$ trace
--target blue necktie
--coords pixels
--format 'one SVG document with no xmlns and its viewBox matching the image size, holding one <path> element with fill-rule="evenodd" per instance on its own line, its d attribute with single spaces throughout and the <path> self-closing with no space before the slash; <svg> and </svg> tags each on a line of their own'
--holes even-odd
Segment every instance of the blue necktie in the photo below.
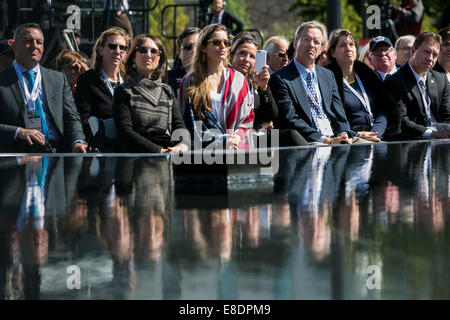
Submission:
<svg viewBox="0 0 450 320">
<path fill-rule="evenodd" d="M 308 94 L 308 98 L 311 109 L 312 116 L 316 124 L 318 130 L 319 129 L 320 131 L 320 129 L 317 122 L 318 119 L 327 119 L 327 117 L 323 110 L 321 106 L 318 106 L 319 102 L 315 86 L 313 83 L 313 73 L 309 71 L 307 78 L 307 86 L 316 103 L 314 103 L 309 95 Z"/>
<path fill-rule="evenodd" d="M 43 108 L 40 97 L 38 96 L 35 101 L 35 115 L 39 116 L 41 120 L 41 123 L 42 131 L 45 137 L 46 141 L 50 141 L 50 137 L 44 113 Z M 28 88 L 30 95 L 32 91 L 34 86 L 35 80 L 35 72 L 30 70 L 29 70 L 25 72 L 24 73 L 26 79 L 27 79 Z"/>
</svg>

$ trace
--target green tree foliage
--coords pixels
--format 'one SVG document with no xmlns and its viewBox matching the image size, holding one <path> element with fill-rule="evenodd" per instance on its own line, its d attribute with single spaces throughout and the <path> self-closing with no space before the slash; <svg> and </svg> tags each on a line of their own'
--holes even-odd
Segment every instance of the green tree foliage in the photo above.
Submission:
<svg viewBox="0 0 450 320">
<path fill-rule="evenodd" d="M 226 10 L 230 11 L 244 23 L 244 28 L 247 29 L 251 27 L 250 24 L 250 20 L 248 14 L 246 10 L 246 5 L 244 0 L 225 0 L 226 4 Z"/>
<path fill-rule="evenodd" d="M 326 24 L 326 13 L 327 9 L 326 0 L 296 0 L 293 5 L 291 9 L 297 11 L 299 16 L 305 19 L 305 21 L 310 20 L 316 20 L 325 24 Z M 358 38 L 362 38 L 362 19 L 359 13 L 351 2 L 353 2 L 349 0 L 342 0 L 342 27 L 351 31 Z"/>
<path fill-rule="evenodd" d="M 162 12 L 165 6 L 172 4 L 174 4 L 174 0 L 159 0 L 158 6 L 154 9 L 156 10 L 150 12 L 150 34 L 157 36 L 161 39 L 165 47 L 167 52 L 168 58 L 174 58 L 176 54 L 176 51 L 174 51 L 174 40 L 166 38 L 162 35 L 161 24 L 161 18 Z M 184 12 L 183 8 L 177 8 L 177 20 L 176 31 L 175 36 L 179 34 L 189 22 L 189 18 Z M 165 33 L 170 36 L 174 35 L 173 33 L 174 17 L 174 13 L 173 9 L 169 9 L 171 10 L 166 10 L 164 18 L 165 20 Z M 149 6 L 152 7 L 156 0 L 149 0 Z"/>
<path fill-rule="evenodd" d="M 362 8 L 360 0 L 342 0 L 342 27 L 348 29 L 354 33 L 356 37 L 360 39 L 362 36 L 363 22 L 361 16 L 361 12 Z M 326 0 L 295 0 L 291 9 L 299 15 L 303 21 L 305 21 L 314 19 L 326 24 Z M 444 9 L 450 4 L 448 0 L 429 0 L 423 1 L 425 8 L 425 15 L 422 24 L 422 31 L 438 31 L 441 27 Z M 368 5 L 381 5 L 383 1 L 377 0 L 369 0 Z M 391 0 L 392 4 L 396 5 L 400 5 L 402 1 L 400 0 Z"/>
</svg>

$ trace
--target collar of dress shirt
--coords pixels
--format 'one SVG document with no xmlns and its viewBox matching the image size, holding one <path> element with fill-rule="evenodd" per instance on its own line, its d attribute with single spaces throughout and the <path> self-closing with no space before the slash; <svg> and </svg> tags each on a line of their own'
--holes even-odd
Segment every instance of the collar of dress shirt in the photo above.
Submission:
<svg viewBox="0 0 450 320">
<path fill-rule="evenodd" d="M 376 70 L 380 75 L 382 77 L 383 81 L 385 80 L 387 75 L 390 74 L 388 75 L 393 75 L 398 70 L 396 66 L 394 66 L 394 67 L 389 73 L 385 73 L 378 70 Z"/>
<path fill-rule="evenodd" d="M 312 80 L 316 81 L 317 77 L 316 78 L 316 73 L 315 66 L 313 66 L 312 70 L 308 69 L 299 62 L 298 62 L 295 57 L 293 60 L 295 65 L 296 66 L 298 71 L 302 78 L 306 81 L 307 77 L 310 72 L 313 72 L 314 76 L 314 79 Z"/>
<path fill-rule="evenodd" d="M 22 74 L 27 71 L 28 71 L 28 70 L 15 60 L 15 62 L 16 62 L 19 69 Z M 36 73 L 39 71 L 40 65 L 40 64 L 38 64 L 32 69 L 30 70 L 33 71 Z"/>
<path fill-rule="evenodd" d="M 408 61 L 408 64 L 411 70 L 412 71 L 418 85 L 419 85 L 419 81 L 421 78 L 424 82 L 425 85 L 426 83 L 427 77 L 427 73 L 422 77 L 418 74 L 417 74 L 411 65 L 410 61 Z"/>
</svg>

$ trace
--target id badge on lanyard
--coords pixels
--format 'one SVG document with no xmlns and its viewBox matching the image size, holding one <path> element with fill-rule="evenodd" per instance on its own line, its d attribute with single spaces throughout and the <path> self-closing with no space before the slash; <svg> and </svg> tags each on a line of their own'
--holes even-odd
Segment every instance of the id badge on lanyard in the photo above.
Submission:
<svg viewBox="0 0 450 320">
<path fill-rule="evenodd" d="M 348 88 L 358 99 L 362 104 L 364 108 L 369 115 L 370 121 L 370 125 L 373 126 L 374 119 L 373 116 L 371 109 L 370 103 L 366 92 L 364 87 L 359 77 L 355 73 L 355 77 L 358 84 L 361 90 L 362 94 L 362 96 L 360 95 L 358 91 L 356 91 L 344 78 L 343 81 L 344 83 Z"/>
<path fill-rule="evenodd" d="M 102 68 L 101 70 L 102 74 L 108 88 L 112 96 L 114 95 L 114 88 L 112 87 L 111 83 L 108 78 L 106 74 Z M 123 81 L 120 75 L 119 76 L 119 83 L 123 83 Z"/>
<path fill-rule="evenodd" d="M 36 116 L 35 107 L 35 102 L 38 97 L 40 92 L 39 87 L 41 80 L 41 74 L 39 69 L 36 75 L 34 86 L 31 91 L 30 95 L 27 82 L 23 77 L 18 66 L 16 61 L 14 61 L 13 64 L 17 75 L 19 80 L 20 86 L 22 93 L 27 110 L 27 115 L 29 124 L 29 128 L 32 129 L 38 130 L 42 132 L 42 128 L 41 119 L 39 116 Z"/>
</svg>

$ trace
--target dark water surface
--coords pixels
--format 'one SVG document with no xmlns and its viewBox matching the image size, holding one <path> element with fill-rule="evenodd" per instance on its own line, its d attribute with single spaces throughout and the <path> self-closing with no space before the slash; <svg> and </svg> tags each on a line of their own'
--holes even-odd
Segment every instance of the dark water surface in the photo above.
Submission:
<svg viewBox="0 0 450 320">
<path fill-rule="evenodd" d="M 273 168 L 279 167 L 278 173 L 261 172 L 260 168 L 227 165 L 219 167 L 175 166 L 167 157 L 0 157 L 0 299 L 356 299 L 450 299 L 450 142 L 416 142 L 409 143 L 291 149 L 282 150 L 274 155 Z"/>
</svg>

